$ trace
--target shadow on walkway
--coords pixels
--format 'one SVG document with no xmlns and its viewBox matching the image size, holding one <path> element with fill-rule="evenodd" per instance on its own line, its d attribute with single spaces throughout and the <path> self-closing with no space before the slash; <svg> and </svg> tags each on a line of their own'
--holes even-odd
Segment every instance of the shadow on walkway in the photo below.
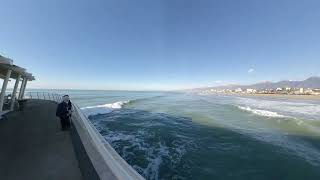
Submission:
<svg viewBox="0 0 320 180">
<path fill-rule="evenodd" d="M 6 118 L 0 120 L 0 180 L 19 180 L 23 179 L 38 180 L 80 180 L 82 178 L 71 140 L 70 133 L 61 131 L 58 118 L 55 117 L 56 103 L 42 100 L 28 100 L 23 111 L 17 111 L 6 114 Z"/>
</svg>

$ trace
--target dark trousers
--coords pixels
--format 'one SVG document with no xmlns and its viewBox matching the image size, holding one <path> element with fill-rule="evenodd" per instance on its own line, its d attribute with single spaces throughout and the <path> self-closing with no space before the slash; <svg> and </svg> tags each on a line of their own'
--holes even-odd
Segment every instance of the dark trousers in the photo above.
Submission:
<svg viewBox="0 0 320 180">
<path fill-rule="evenodd" d="M 70 118 L 68 117 L 60 117 L 61 125 L 62 130 L 66 130 L 70 128 Z"/>
</svg>

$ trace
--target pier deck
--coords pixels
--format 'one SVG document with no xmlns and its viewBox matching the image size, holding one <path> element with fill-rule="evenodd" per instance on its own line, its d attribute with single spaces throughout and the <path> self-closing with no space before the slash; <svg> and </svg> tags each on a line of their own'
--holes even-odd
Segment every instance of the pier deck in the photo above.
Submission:
<svg viewBox="0 0 320 180">
<path fill-rule="evenodd" d="M 6 118 L 0 120 L 0 180 L 16 180 L 20 179 L 41 180 L 81 180 L 82 178 L 78 163 L 73 147 L 69 131 L 60 131 L 59 120 L 55 117 L 56 103 L 42 100 L 28 100 L 23 111 L 16 111 L 6 114 Z"/>
</svg>

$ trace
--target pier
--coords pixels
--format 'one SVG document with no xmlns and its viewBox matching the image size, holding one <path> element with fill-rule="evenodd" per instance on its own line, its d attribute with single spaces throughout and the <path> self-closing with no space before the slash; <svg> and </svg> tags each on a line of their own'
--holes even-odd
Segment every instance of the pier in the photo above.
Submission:
<svg viewBox="0 0 320 180">
<path fill-rule="evenodd" d="M 55 115 L 56 103 L 43 100 L 28 100 L 25 105 L 24 109 L 21 111 L 14 111 L 6 114 L 4 119 L 0 121 L 0 168 L 0 179 L 5 180 L 18 180 L 22 179 L 43 180 L 49 179 L 56 180 L 71 180 L 82 179 L 82 177 L 78 163 L 72 143 L 71 137 L 69 131 L 60 131 L 59 122 Z"/>
<path fill-rule="evenodd" d="M 25 69 L 15 65 L 11 59 L 0 56 L 0 77 L 3 81 L 0 98 L 0 110 L 1 114 L 0 125 L 0 180 L 18 180 L 22 179 L 39 180 L 144 180 L 144 178 L 133 169 L 111 146 L 82 112 L 76 104 L 73 105 L 74 109 L 70 131 L 61 131 L 59 119 L 55 115 L 57 105 L 61 100 L 61 95 L 46 93 L 37 93 L 33 95 L 25 96 L 25 92 L 27 87 L 27 82 L 35 80 L 34 76 Z M 11 95 L 7 94 L 7 85 L 11 78 L 15 80 L 14 88 Z M 20 80 L 22 82 L 19 89 Z"/>
</svg>

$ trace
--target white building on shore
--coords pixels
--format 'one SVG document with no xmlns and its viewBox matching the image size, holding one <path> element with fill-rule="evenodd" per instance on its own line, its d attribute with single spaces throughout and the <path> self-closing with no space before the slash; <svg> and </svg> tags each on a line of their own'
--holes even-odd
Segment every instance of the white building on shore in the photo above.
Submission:
<svg viewBox="0 0 320 180">
<path fill-rule="evenodd" d="M 236 88 L 235 91 L 236 93 L 240 93 L 244 91 L 240 88 Z"/>
<path fill-rule="evenodd" d="M 257 91 L 258 90 L 254 89 L 249 88 L 251 89 L 246 89 L 246 93 L 256 93 Z"/>
</svg>

